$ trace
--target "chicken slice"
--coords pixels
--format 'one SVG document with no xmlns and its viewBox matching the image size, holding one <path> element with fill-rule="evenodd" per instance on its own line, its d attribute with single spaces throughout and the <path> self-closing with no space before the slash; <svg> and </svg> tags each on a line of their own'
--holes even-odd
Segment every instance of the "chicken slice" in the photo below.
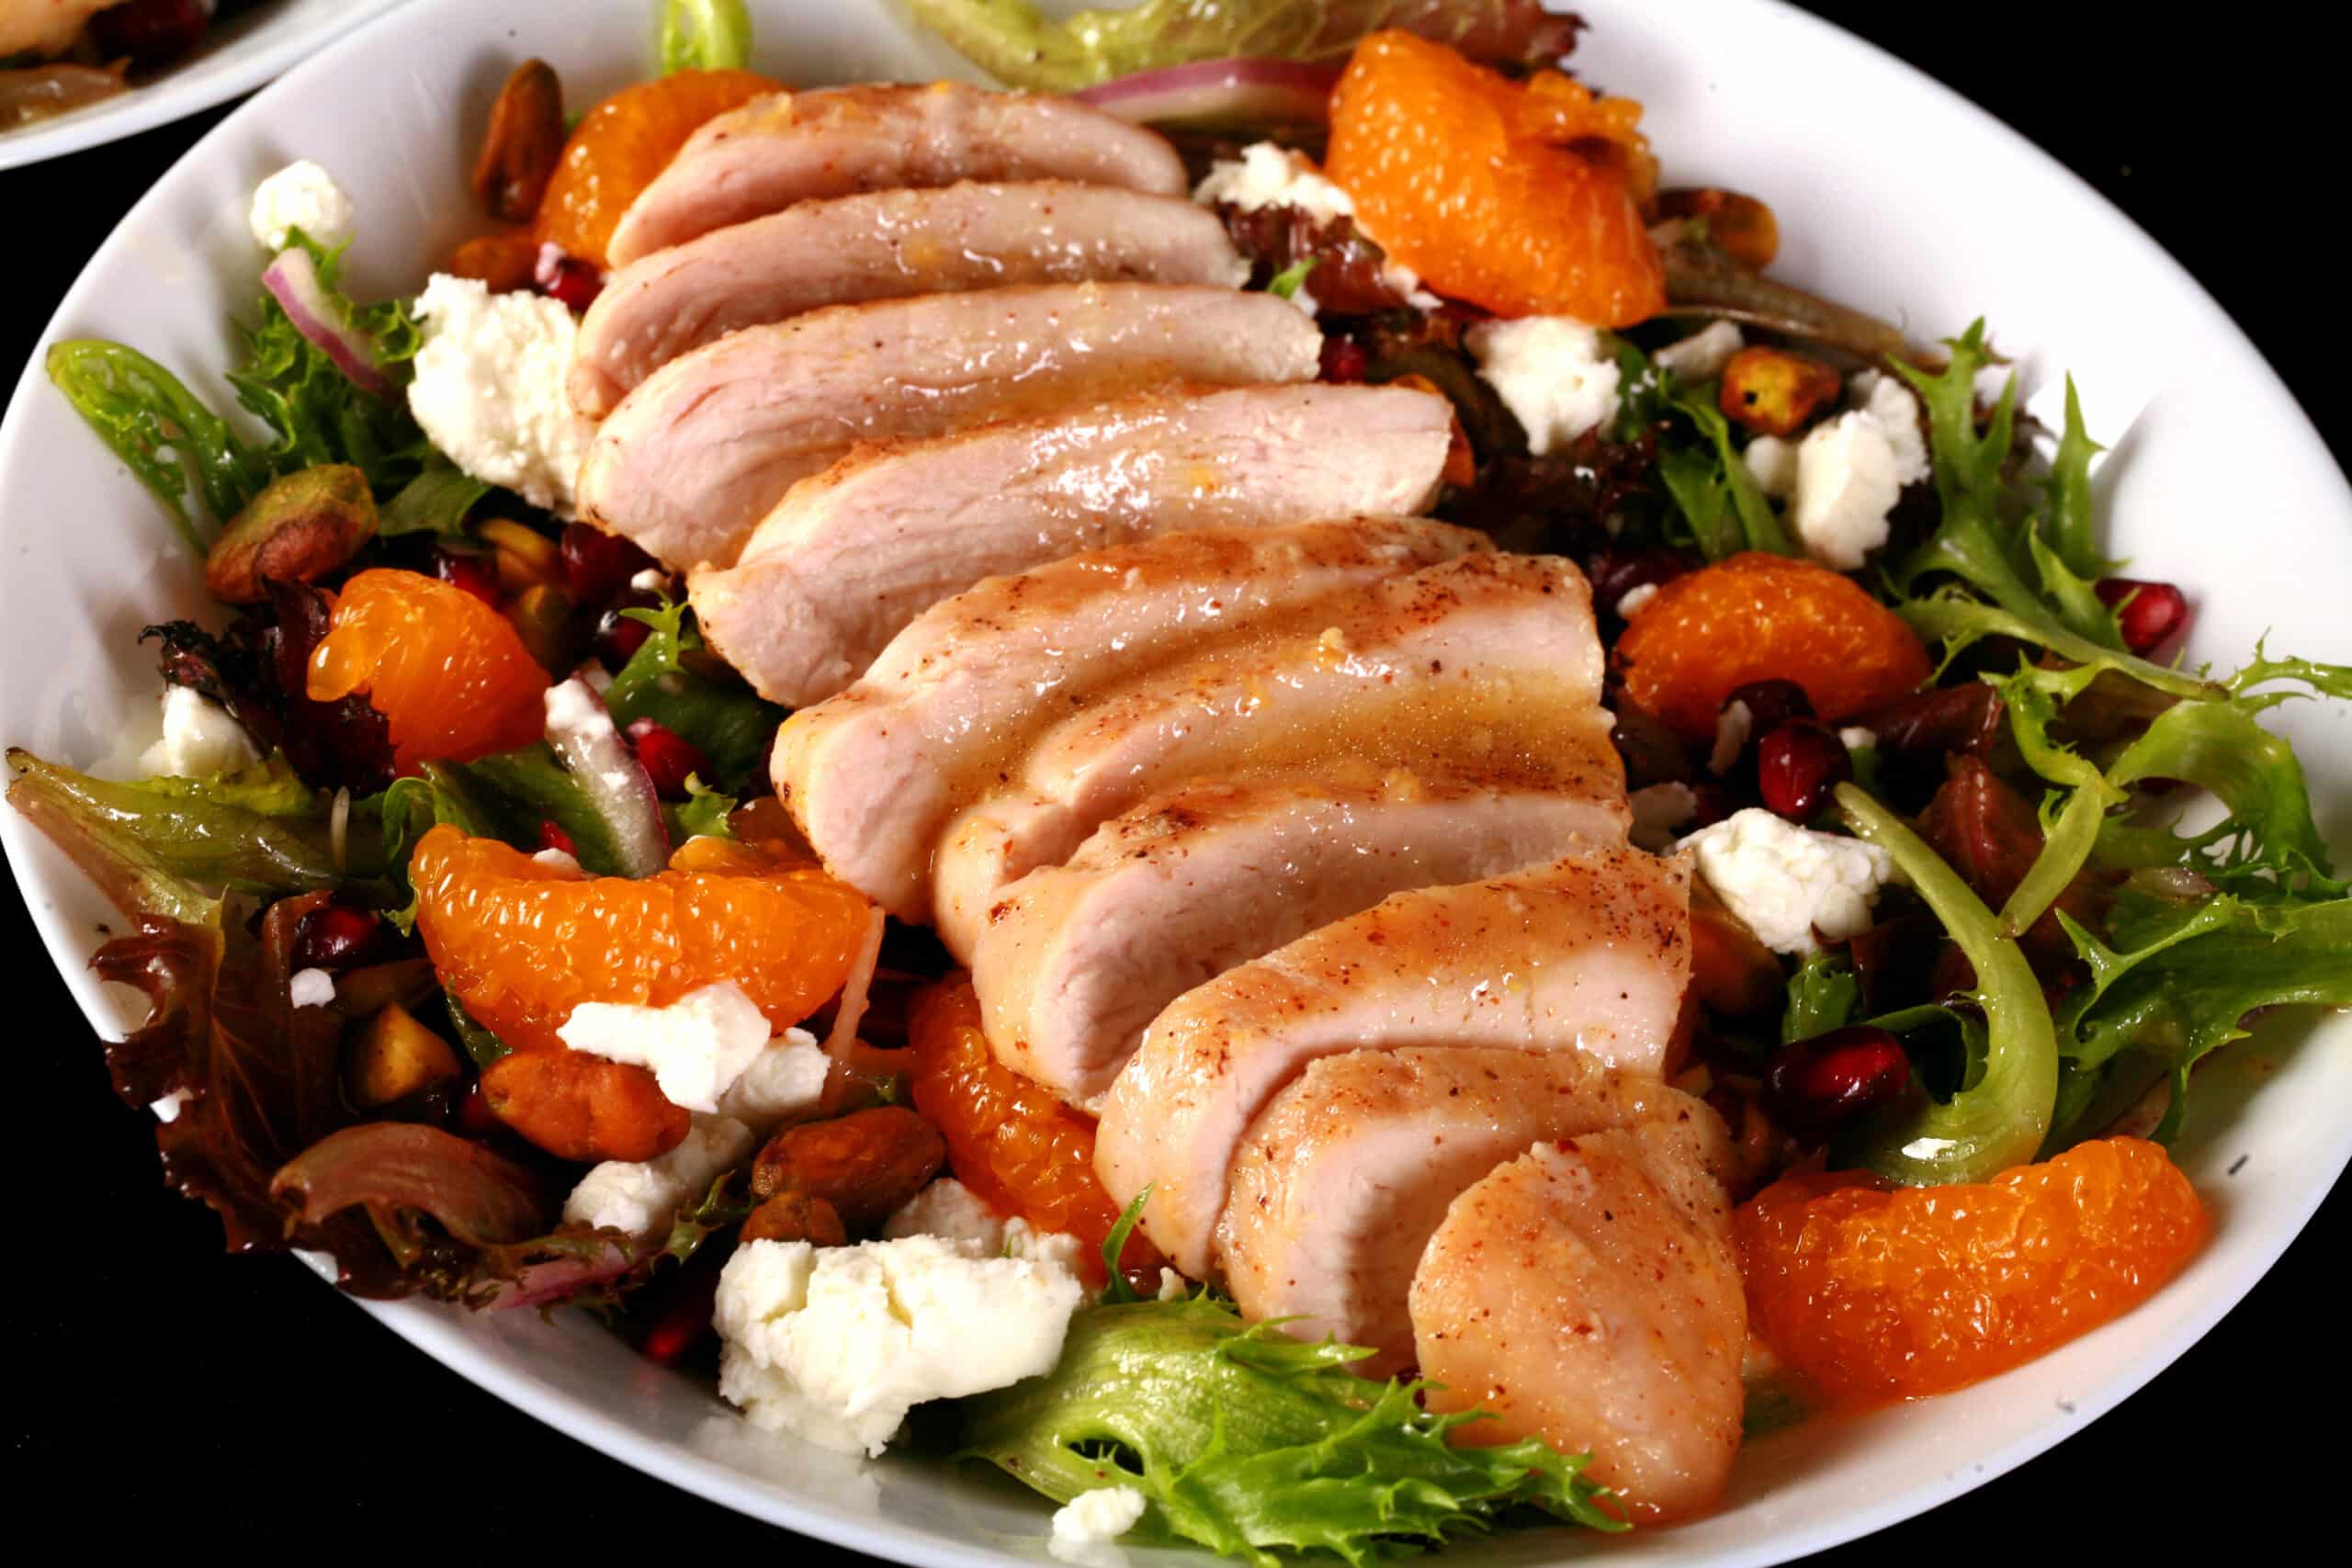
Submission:
<svg viewBox="0 0 2352 1568">
<path fill-rule="evenodd" d="M 1496 1417 L 1459 1427 L 1455 1441 L 1494 1445 L 1536 1436 L 1565 1453 L 1592 1452 L 1591 1478 L 1615 1489 L 1636 1522 L 1664 1522 L 1701 1513 L 1721 1496 L 1741 1438 L 1747 1315 L 1726 1195 L 1713 1170 L 1713 1151 L 1691 1122 L 1655 1121 L 1540 1145 L 1479 1181 L 1455 1201 L 1424 1248 L 1408 1296 L 1416 1353 L 1436 1412 L 1479 1406 Z"/>
<path fill-rule="evenodd" d="M 1274 295 L 1193 286 L 1091 282 L 991 289 L 836 307 L 733 333 L 670 362 L 632 389 L 599 425 L 578 480 L 582 518 L 632 539 L 673 568 L 732 564 L 751 532 L 796 481 L 823 470 L 860 442 L 929 437 L 974 424 L 1093 402 L 1175 380 L 1233 386 L 1313 380 L 1323 338 L 1308 318 Z"/>
<path fill-rule="evenodd" d="M 1198 1278 L 1207 1268 L 1235 1156 L 1245 1132 L 1272 1097 L 1316 1059 L 1346 1051 L 1426 1045 L 1498 1045 L 1532 1051 L 1580 1051 L 1617 1069 L 1657 1075 L 1663 1065 L 1690 970 L 1688 864 L 1631 849 L 1567 856 L 1554 865 L 1482 883 L 1396 894 L 1362 914 L 1329 925 L 1182 996 L 1155 1020 L 1103 1101 L 1095 1156 L 1097 1174 L 1120 1204 L 1152 1187 L 1143 1223 L 1150 1236 L 1183 1272 Z"/>
<path fill-rule="evenodd" d="M 778 94 L 752 101 L 704 124 L 623 214 L 607 248 L 612 265 L 624 265 L 662 248 L 808 200 L 895 187 L 937 187 L 966 181 L 1067 180 L 1166 196 L 1188 194 L 1183 164 L 1163 137 L 1070 98 L 994 92 L 951 81 L 920 85 L 873 84 Z"/>
<path fill-rule="evenodd" d="M 1075 1103 L 1090 1104 L 1106 1089 L 1152 1020 L 1171 999 L 1218 974 L 1405 889 L 1476 880 L 1553 861 L 1579 848 L 1622 843 L 1629 818 L 1621 784 L 1606 769 L 1595 768 L 1585 790 L 1532 789 L 1455 770 L 1395 771 L 1351 784 L 1325 769 L 1254 783 L 1199 784 L 1156 796 L 1099 828 L 1063 865 L 1042 867 L 1013 882 L 989 909 L 970 956 L 989 1039 L 999 1058 Z"/>
<path fill-rule="evenodd" d="M 895 637 L 863 678 L 839 695 L 792 716 L 778 732 L 772 768 L 777 793 L 830 869 L 908 922 L 931 919 L 929 869 L 933 845 L 959 803 L 999 776 L 1023 741 L 1088 695 L 1157 664 L 1208 632 L 1229 636 L 1432 563 L 1487 548 L 1485 536 L 1435 522 L 1361 517 L 1264 527 L 1213 527 L 1146 538 L 987 580 L 924 612 Z"/>
<path fill-rule="evenodd" d="M 1380 1353 L 1355 1369 L 1385 1377 L 1414 1363 L 1414 1330 L 1408 1298 L 1425 1246 L 1460 1193 L 1533 1145 L 1660 1118 L 1688 1124 L 1713 1172 L 1728 1172 L 1729 1135 L 1712 1109 L 1646 1074 L 1616 1072 L 1584 1053 L 1442 1047 L 1342 1053 L 1315 1061 L 1252 1122 L 1235 1162 L 1216 1247 L 1225 1284 L 1250 1319 L 1296 1318 L 1285 1329 L 1299 1337 L 1375 1347 Z"/>
<path fill-rule="evenodd" d="M 967 964 L 1003 888 L 1035 868 L 1063 863 L 1098 825 L 1158 793 L 1195 780 L 1347 765 L 1367 770 L 1459 768 L 1528 789 L 1621 795 L 1623 774 L 1596 701 L 1601 663 L 1587 585 L 1574 565 L 1557 558 L 1491 554 L 1465 557 L 1398 578 L 1277 629 L 1203 642 L 1190 656 L 1110 692 L 1040 735 L 1004 788 L 961 812 L 944 836 L 933 860 L 933 917 L 944 942 Z"/>
<path fill-rule="evenodd" d="M 1356 513 L 1410 514 L 1434 496 L 1453 417 L 1444 399 L 1397 387 L 1308 385 L 1213 389 L 1186 388 L 919 442 L 861 448 L 820 476 L 800 482 L 757 528 L 733 568 L 694 573 L 689 592 L 707 638 L 766 697 L 795 708 L 838 694 L 920 613 L 986 577 L 1023 569 L 1075 552 L 1210 524 L 1282 525 Z"/>
<path fill-rule="evenodd" d="M 741 328 L 782 321 L 828 306 L 1011 285 L 1125 280 L 1238 287 L 1249 272 L 1215 214 L 1186 200 L 1091 186 L 1041 182 L 1024 184 L 967 184 L 940 189 L 892 190 L 807 202 L 653 253 L 615 272 L 582 321 L 567 389 L 577 409 L 594 418 L 607 413 L 625 393 L 667 362 Z"/>
</svg>

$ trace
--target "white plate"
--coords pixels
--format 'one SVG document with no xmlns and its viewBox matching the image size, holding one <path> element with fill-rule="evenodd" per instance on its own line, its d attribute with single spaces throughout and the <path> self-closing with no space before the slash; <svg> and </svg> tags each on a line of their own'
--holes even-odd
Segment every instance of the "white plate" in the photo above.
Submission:
<svg viewBox="0 0 2352 1568">
<path fill-rule="evenodd" d="M 271 0 L 211 29 L 195 52 L 124 92 L 84 107 L 0 131 L 0 170 L 43 161 L 108 142 L 193 114 L 253 90 L 401 0 Z"/>
<path fill-rule="evenodd" d="M 1593 1 L 1577 65 L 1590 78 L 1643 99 L 1671 177 L 1758 191 L 1779 209 L 1790 276 L 1939 333 L 1987 311 L 2046 409 L 2057 367 L 2076 369 L 2095 431 L 2117 448 L 2102 478 L 2119 543 L 2149 575 L 2187 582 L 2199 605 L 2191 656 L 2235 664 L 2267 628 L 2278 648 L 2312 657 L 2352 657 L 2336 597 L 2352 576 L 2352 494 L 2291 399 L 2204 292 L 2114 210 L 2042 154 L 1929 80 L 1821 23 L 1777 6 L 1708 0 L 1657 6 Z M 226 318 L 251 306 L 256 265 L 242 214 L 253 181 L 297 153 L 320 157 L 358 197 L 355 283 L 363 293 L 409 288 L 468 224 L 462 182 L 475 128 L 511 62 L 537 51 L 558 66 L 576 105 L 641 73 L 648 31 L 642 5 L 533 0 L 421 0 L 308 62 L 227 119 L 135 208 L 64 301 L 49 336 L 103 334 L 141 345 L 211 394 L 231 352 Z M 1761 1563 L 1823 1548 L 1930 1507 L 2036 1454 L 2113 1405 L 2180 1354 L 2238 1300 L 2297 1233 L 2352 1154 L 2352 1121 L 2316 1110 L 2352 1102 L 2352 1019 L 2295 1020 L 2233 1050 L 2204 1077 L 2182 1159 L 2219 1221 L 2213 1245 L 2149 1305 L 2026 1368 L 1951 1397 L 1786 1433 L 1749 1446 L 1724 1511 L 1696 1525 L 1611 1545 L 1614 1563 Z M 490 1391 L 621 1460 L 728 1506 L 865 1551 L 916 1562 L 1043 1560 L 1044 1506 L 994 1479 L 894 1461 L 861 1466 L 756 1433 L 698 1385 L 645 1362 L 584 1321 L 463 1314 L 413 1303 L 368 1309 L 389 1326 Z M 141 624 L 204 608 L 195 571 L 145 496 L 50 389 L 34 364 L 0 429 L 0 515 L 10 569 L 0 575 L 0 739 L 80 764 L 128 764 L 153 722 L 153 660 L 133 644 Z M 761 6 L 761 64 L 797 82 L 938 73 L 956 63 L 874 0 Z M 53 957 L 94 1021 L 119 1027 L 127 1012 L 83 967 L 101 902 L 10 812 L 0 832 Z M 2306 703 L 2275 716 L 2304 751 L 2334 841 L 2352 844 L 2352 722 Z M 1524 1563 L 1590 1551 L 1574 1533 L 1544 1530 L 1456 1550 L 1451 1562 Z"/>
</svg>

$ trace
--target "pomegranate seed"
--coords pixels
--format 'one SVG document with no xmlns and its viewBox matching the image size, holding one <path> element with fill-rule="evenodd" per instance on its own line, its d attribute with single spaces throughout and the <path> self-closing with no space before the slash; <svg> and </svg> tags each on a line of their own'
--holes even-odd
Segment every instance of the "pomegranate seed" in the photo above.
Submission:
<svg viewBox="0 0 2352 1568">
<path fill-rule="evenodd" d="M 1811 720 L 1816 716 L 1806 692 L 1795 682 L 1779 678 L 1748 682 L 1733 690 L 1724 700 L 1723 707 L 1736 702 L 1745 704 L 1750 715 L 1750 735 L 1762 736 L 1793 720 Z"/>
<path fill-rule="evenodd" d="M 2126 646 L 2132 654 L 2145 656 L 2165 643 L 2185 626 L 2188 609 L 2180 589 L 2168 582 L 2111 578 L 2098 581 L 2094 591 L 2102 603 L 2111 607 L 2119 606 L 2119 626 Z"/>
<path fill-rule="evenodd" d="M 1656 548 L 1637 550 L 1602 549 L 1587 561 L 1596 607 L 1605 617 L 1612 615 L 1626 595 L 1642 587 L 1657 587 L 1688 573 L 1692 568 L 1688 558 L 1670 549 Z"/>
<path fill-rule="evenodd" d="M 630 723 L 624 732 L 658 793 L 663 798 L 681 799 L 686 796 L 686 780 L 690 774 L 708 775 L 708 764 L 697 747 L 651 718 L 639 718 Z"/>
<path fill-rule="evenodd" d="M 538 843 L 541 850 L 555 850 L 577 857 L 577 843 L 561 826 L 554 821 L 543 819 L 539 826 Z"/>
<path fill-rule="evenodd" d="M 716 1296 L 721 1276 L 718 1269 L 705 1267 L 693 1269 L 679 1281 L 676 1298 L 665 1306 L 646 1334 L 640 1348 L 649 1359 L 664 1366 L 676 1364 L 707 1337 L 713 1330 Z"/>
<path fill-rule="evenodd" d="M 476 1078 L 469 1084 L 464 1093 L 457 1099 L 451 1113 L 456 1127 L 464 1135 L 477 1139 L 488 1139 L 498 1134 L 503 1125 L 487 1103 L 480 1080 Z"/>
<path fill-rule="evenodd" d="M 202 39 L 209 19 L 209 7 L 200 0 L 129 0 L 95 15 L 90 20 L 91 39 L 102 59 L 129 58 L 134 68 L 145 70 L 174 62 L 192 51 Z"/>
<path fill-rule="evenodd" d="M 1853 779 L 1851 754 L 1838 737 L 1815 721 L 1800 718 L 1768 731 L 1757 744 L 1757 782 L 1763 805 L 1784 819 L 1800 823 L 1810 821 L 1828 804 L 1835 785 Z"/>
<path fill-rule="evenodd" d="M 330 904 L 310 911 L 298 921 L 288 957 L 295 969 L 317 968 L 338 972 L 354 966 L 369 954 L 381 937 L 385 927 L 379 916 L 368 910 Z"/>
<path fill-rule="evenodd" d="M 560 547 L 566 588 L 574 604 L 585 605 L 603 604 L 622 592 L 637 573 L 657 565 L 653 558 L 632 541 L 586 524 L 573 523 L 565 526 Z"/>
<path fill-rule="evenodd" d="M 433 557 L 433 570 L 435 577 L 471 594 L 495 608 L 501 605 L 501 591 L 493 555 L 489 551 L 458 550 L 444 546 L 435 547 Z"/>
<path fill-rule="evenodd" d="M 1325 338 L 1320 350 L 1320 379 L 1331 383 L 1354 383 L 1363 381 L 1369 367 L 1369 355 L 1353 339 L 1338 336 Z"/>
<path fill-rule="evenodd" d="M 553 245 L 542 245 L 535 266 L 534 281 L 538 292 L 558 300 L 575 312 L 584 312 L 599 295 L 605 283 L 602 272 L 585 260 L 567 255 Z"/>
<path fill-rule="evenodd" d="M 1768 1088 L 1778 1108 L 1791 1123 L 1817 1131 L 1893 1101 L 1907 1088 L 1911 1067 L 1902 1042 L 1889 1031 L 1868 1025 L 1851 1025 L 1781 1047 L 1774 1057 L 1768 1074 Z"/>
<path fill-rule="evenodd" d="M 617 674 L 651 634 L 648 625 L 625 615 L 622 612 L 632 608 L 657 609 L 662 602 L 661 596 L 647 590 L 629 589 L 617 595 L 599 620 L 594 643 L 599 659 L 608 670 Z"/>
</svg>

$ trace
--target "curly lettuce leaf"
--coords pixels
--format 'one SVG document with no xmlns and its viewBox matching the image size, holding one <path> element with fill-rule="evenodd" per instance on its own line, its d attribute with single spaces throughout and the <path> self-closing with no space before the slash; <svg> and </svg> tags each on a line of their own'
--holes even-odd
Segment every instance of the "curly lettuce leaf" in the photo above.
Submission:
<svg viewBox="0 0 2352 1568">
<path fill-rule="evenodd" d="M 1608 1531 L 1624 1527 L 1599 1505 L 1607 1493 L 1581 1476 L 1587 1459 L 1563 1456 L 1536 1439 L 1492 1448 L 1453 1447 L 1448 1436 L 1476 1415 L 1430 1416 L 1416 1403 L 1419 1385 L 1364 1379 L 1346 1370 L 1366 1349 L 1290 1338 L 1274 1324 L 1246 1325 L 1232 1307 L 1200 1295 L 1179 1301 L 1130 1302 L 1085 1307 L 1073 1318 L 1059 1363 L 1052 1372 L 963 1403 L 959 1456 L 989 1461 L 1059 1503 L 1103 1485 L 1134 1485 L 1149 1502 L 1137 1531 L 1144 1540 L 1187 1540 L 1264 1568 L 1275 1568 L 1280 1551 L 1327 1551 L 1358 1565 L 1404 1546 L 1491 1531 L 1521 1508 Z"/>
<path fill-rule="evenodd" d="M 1851 964 L 1841 955 L 1824 949 L 1807 955 L 1789 981 L 1780 1036 L 1783 1044 L 1810 1039 L 1846 1025 L 1851 1019 L 1860 1004 L 1860 983 Z"/>
<path fill-rule="evenodd" d="M 492 487 L 462 472 L 447 458 L 435 451 L 429 454 L 418 474 L 394 492 L 378 510 L 378 536 L 389 538 L 417 532 L 445 536 L 463 535 L 467 519 L 475 505 L 491 492 Z"/>
<path fill-rule="evenodd" d="M 222 419 L 164 367 L 126 345 L 100 340 L 67 340 L 52 344 L 44 358 L 48 377 L 91 428 L 163 503 L 186 542 L 200 555 L 214 531 L 277 474 L 268 457 L 240 441 Z M 202 527 L 188 510 L 191 488 L 216 527 Z"/>
<path fill-rule="evenodd" d="M 658 608 L 624 612 L 650 628 L 650 634 L 604 694 L 615 724 L 624 728 L 639 717 L 650 717 L 697 747 L 712 767 L 711 785 L 724 792 L 739 792 L 763 761 L 785 710 L 763 699 L 711 660 L 683 601 L 666 602 Z"/>
<path fill-rule="evenodd" d="M 659 40 L 659 61 L 663 75 L 685 70 L 741 70 L 748 66 L 752 42 L 752 22 L 743 0 L 665 0 Z"/>
<path fill-rule="evenodd" d="M 1977 1181 L 2033 1158 L 2049 1129 L 2055 1101 L 2059 1059 L 2055 1027 L 2037 977 L 2015 937 L 1956 873 L 1892 812 L 1849 783 L 1838 787 L 1836 800 L 1849 829 L 1885 849 L 1975 970 L 1977 988 L 1973 995 L 1987 1023 L 1981 1069 L 1948 1099 L 1909 1105 L 1871 1127 L 1862 1161 L 1889 1179 L 1909 1187 Z"/>
<path fill-rule="evenodd" d="M 664 802 L 661 809 L 673 844 L 682 844 L 693 837 L 734 838 L 729 819 L 738 805 L 738 798 L 706 786 L 697 775 L 689 774 L 685 782 L 687 798 L 681 802 Z"/>
<path fill-rule="evenodd" d="M 915 19 L 1007 86 L 1069 93 L 1134 72 L 1238 55 L 1325 62 L 1340 60 L 1368 32 L 1398 28 L 1449 44 L 1471 58 L 1489 62 L 1547 62 L 1568 51 L 1580 23 L 1571 17 L 1547 15 L 1538 0 L 1147 0 L 1131 9 L 1089 10 L 1054 23 L 1030 0 L 909 0 Z"/>
</svg>

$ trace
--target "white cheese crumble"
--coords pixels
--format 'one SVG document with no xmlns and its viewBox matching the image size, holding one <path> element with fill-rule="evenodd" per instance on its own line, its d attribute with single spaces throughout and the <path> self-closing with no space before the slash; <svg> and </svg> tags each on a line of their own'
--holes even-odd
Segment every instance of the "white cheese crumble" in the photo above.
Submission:
<svg viewBox="0 0 2352 1568">
<path fill-rule="evenodd" d="M 1023 1217 L 1004 1218 L 969 1189 L 951 1177 L 932 1182 L 884 1222 L 881 1234 L 886 1240 L 922 1235 L 979 1247 L 983 1253 L 1062 1267 L 1076 1272 L 1085 1247 L 1077 1238 L 1063 1233 L 1040 1231 Z"/>
<path fill-rule="evenodd" d="M 763 1135 L 787 1120 L 815 1112 L 823 1095 L 831 1062 L 813 1035 L 795 1027 L 771 1040 L 719 1098 L 718 1112 L 743 1122 Z"/>
<path fill-rule="evenodd" d="M 670 574 L 658 568 L 646 568 L 634 574 L 629 581 L 629 587 L 639 591 L 667 593 L 670 586 Z"/>
<path fill-rule="evenodd" d="M 662 1234 L 682 1209 L 704 1197 L 718 1175 L 750 1156 L 757 1141 L 752 1128 L 731 1117 L 694 1114 L 685 1138 L 652 1161 L 604 1161 L 590 1168 L 567 1198 L 562 1213 L 566 1222 L 617 1230 L 637 1237 Z"/>
<path fill-rule="evenodd" d="M 162 737 L 142 753 L 137 764 L 142 774 L 200 778 L 240 768 L 259 760 L 260 753 L 247 731 L 223 708 L 186 685 L 167 685 L 162 698 Z"/>
<path fill-rule="evenodd" d="M 916 1235 L 820 1250 L 805 1242 L 753 1241 L 739 1248 L 722 1271 L 714 1316 L 723 1340 L 719 1391 L 754 1423 L 841 1452 L 881 1454 L 913 1404 L 999 1389 L 1052 1370 L 1084 1291 L 1075 1274 L 1059 1265 L 986 1255 L 978 1243 Z"/>
<path fill-rule="evenodd" d="M 717 1112 L 719 1100 L 767 1046 L 770 1036 L 765 1018 L 738 983 L 724 981 L 690 992 L 665 1007 L 593 1002 L 580 1003 L 556 1032 L 570 1049 L 650 1069 L 664 1097 L 688 1111 Z"/>
<path fill-rule="evenodd" d="M 1775 436 L 1758 435 L 1749 442 L 1742 453 L 1743 462 L 1759 491 L 1771 499 L 1785 502 L 1794 496 L 1798 477 L 1797 444 Z"/>
<path fill-rule="evenodd" d="M 1060 1557 L 1072 1549 L 1105 1543 L 1125 1534 L 1141 1519 L 1148 1503 L 1144 1494 L 1135 1487 L 1123 1484 L 1098 1488 L 1081 1493 L 1052 1516 L 1049 1549 Z"/>
<path fill-rule="evenodd" d="M 1193 191 L 1193 201 L 1204 206 L 1228 205 L 1245 212 L 1285 206 L 1299 209 L 1318 224 L 1346 218 L 1355 220 L 1358 232 L 1379 243 L 1358 215 L 1351 197 L 1302 153 L 1269 141 L 1246 146 L 1238 160 L 1217 160 Z M 1434 310 L 1442 301 L 1421 289 L 1419 274 L 1393 258 L 1386 258 L 1382 268 L 1382 281 L 1418 310 Z M 1293 299 L 1311 318 L 1317 310 L 1303 288 Z"/>
<path fill-rule="evenodd" d="M 335 987 L 332 976 L 323 969 L 313 967 L 297 971 L 290 976 L 288 995 L 292 1005 L 297 1008 L 327 1006 L 334 1000 Z"/>
<path fill-rule="evenodd" d="M 1190 1294 L 1190 1282 L 1173 1268 L 1162 1266 L 1155 1299 L 1164 1302 L 1186 1299 Z"/>
<path fill-rule="evenodd" d="M 300 228 L 307 237 L 331 253 L 348 243 L 356 232 L 356 209 L 353 201 L 321 164 L 308 159 L 292 163 L 261 181 L 254 192 L 248 214 L 249 228 L 257 244 L 274 254 L 287 248 L 290 230 Z"/>
<path fill-rule="evenodd" d="M 1927 479 L 1930 471 L 1926 445 L 1917 427 L 1918 405 L 1909 389 L 1891 377 L 1865 371 L 1849 383 L 1857 405 L 1808 433 L 1797 447 L 1792 525 L 1809 554 L 1820 563 L 1842 570 L 1854 570 L 1888 537 L 1891 513 L 1905 486 Z"/>
<path fill-rule="evenodd" d="M 1720 376 L 1730 359 L 1744 346 L 1744 336 L 1736 323 L 1720 320 L 1712 322 L 1699 332 L 1659 349 L 1652 356 L 1653 362 L 1684 382 L 1705 380 Z"/>
<path fill-rule="evenodd" d="M 583 870 L 574 855 L 560 848 L 550 847 L 536 852 L 531 857 L 536 864 L 577 874 Z"/>
<path fill-rule="evenodd" d="M 491 293 L 482 282 L 435 273 L 418 299 L 413 311 L 424 328 L 423 344 L 415 355 L 408 402 L 424 433 L 468 475 L 508 489 L 569 520 L 573 514 L 576 479 L 595 427 L 573 409 L 564 388 L 578 329 L 574 317 L 559 300 L 528 292 Z"/>
<path fill-rule="evenodd" d="M 1698 813 L 1698 797 L 1689 785 L 1677 782 L 1666 782 L 1634 790 L 1627 797 L 1633 821 L 1629 836 L 1638 847 L 1657 852 L 1670 847 L 1674 838 Z"/>
<path fill-rule="evenodd" d="M 1719 776 L 1729 773 L 1737 763 L 1753 734 L 1753 713 L 1744 701 L 1734 700 L 1726 704 L 1719 712 L 1715 737 L 1707 763 L 1710 772 Z"/>
<path fill-rule="evenodd" d="M 1486 379 L 1525 431 L 1532 455 L 1544 456 L 1613 418 L 1618 411 L 1620 369 L 1594 328 L 1568 317 L 1535 317 L 1483 322 L 1465 333 L 1464 340 Z"/>
<path fill-rule="evenodd" d="M 1838 730 L 1838 736 L 1841 743 L 1850 751 L 1872 749 L 1876 748 L 1878 738 L 1875 732 L 1864 727 L 1846 727 Z"/>
<path fill-rule="evenodd" d="M 1812 830 L 1789 823 L 1763 807 L 1748 807 L 1681 840 L 1679 847 L 1694 852 L 1701 874 L 1718 897 L 1770 949 L 1788 954 L 1815 951 L 1815 930 L 1831 940 L 1850 936 L 1868 926 L 1879 889 L 1895 877 L 1892 859 L 1884 849 L 1860 840 Z"/>
<path fill-rule="evenodd" d="M 176 1120 L 184 1107 L 194 1099 L 193 1090 L 179 1089 L 171 1091 L 164 1096 L 151 1102 L 149 1109 L 160 1122 L 169 1123 Z"/>
<path fill-rule="evenodd" d="M 1615 607 L 1615 612 L 1621 620 L 1630 621 L 1656 598 L 1660 585 L 1654 583 L 1637 584 L 1620 597 Z"/>
</svg>

